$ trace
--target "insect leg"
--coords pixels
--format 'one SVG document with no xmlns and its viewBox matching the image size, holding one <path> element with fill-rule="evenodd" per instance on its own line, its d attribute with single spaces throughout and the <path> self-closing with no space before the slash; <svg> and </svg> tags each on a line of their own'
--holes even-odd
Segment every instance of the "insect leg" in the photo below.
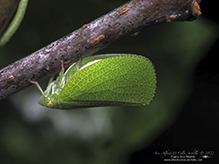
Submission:
<svg viewBox="0 0 219 164">
<path fill-rule="evenodd" d="M 75 68 L 77 73 L 78 72 L 80 68 L 79 69 L 79 65 L 81 62 L 81 58 L 75 63 Z"/>
<path fill-rule="evenodd" d="M 30 80 L 29 81 L 30 83 L 35 84 L 38 89 L 44 98 L 46 98 L 46 97 L 42 89 L 38 83 L 38 82 Z"/>
<path fill-rule="evenodd" d="M 50 78 L 50 79 L 48 83 L 49 86 L 52 82 L 54 78 L 54 76 L 53 74 Z"/>
<path fill-rule="evenodd" d="M 59 84 L 58 86 L 60 89 L 62 85 L 65 81 L 64 74 L 64 65 L 62 59 L 61 61 L 61 70 L 59 74 L 60 78 Z"/>
</svg>

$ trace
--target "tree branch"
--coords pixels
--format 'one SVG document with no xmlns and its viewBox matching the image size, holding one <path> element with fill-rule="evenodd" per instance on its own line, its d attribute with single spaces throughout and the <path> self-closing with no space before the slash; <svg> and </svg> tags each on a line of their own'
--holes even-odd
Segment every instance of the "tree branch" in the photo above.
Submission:
<svg viewBox="0 0 219 164">
<path fill-rule="evenodd" d="M 80 28 L 75 31 L 48 45 L 26 57 L 0 70 L 0 100 L 21 90 L 31 85 L 29 79 L 37 81 L 60 70 L 60 61 L 62 60 L 67 63 L 76 61 L 87 56 L 88 56 L 123 37 L 134 33 L 148 26 L 167 22 L 180 21 L 189 21 L 193 20 L 201 14 L 199 6 L 196 0 L 132 0 L 127 3 L 117 8 L 105 15 Z"/>
</svg>

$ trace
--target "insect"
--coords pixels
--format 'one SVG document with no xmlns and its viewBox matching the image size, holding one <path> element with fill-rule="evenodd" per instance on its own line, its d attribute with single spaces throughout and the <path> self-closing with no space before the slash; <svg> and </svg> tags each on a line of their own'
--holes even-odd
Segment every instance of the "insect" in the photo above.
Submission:
<svg viewBox="0 0 219 164">
<path fill-rule="evenodd" d="M 31 81 L 30 82 L 35 84 L 39 89 L 42 95 L 38 103 L 47 107 L 62 109 L 69 109 L 85 107 L 110 106 L 143 106 L 149 104 L 154 98 L 156 87 L 156 74 L 153 65 L 150 60 L 142 56 L 130 54 L 109 54 L 105 55 L 99 55 L 86 58 L 73 64 L 64 72 L 63 61 L 62 64 L 62 69 L 58 77 L 54 82 L 52 77 L 44 93 L 37 82 Z"/>
</svg>

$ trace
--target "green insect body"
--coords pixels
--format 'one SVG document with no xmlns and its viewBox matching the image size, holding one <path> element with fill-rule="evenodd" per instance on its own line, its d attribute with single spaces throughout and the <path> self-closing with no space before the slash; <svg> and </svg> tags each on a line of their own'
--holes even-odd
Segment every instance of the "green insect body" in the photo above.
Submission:
<svg viewBox="0 0 219 164">
<path fill-rule="evenodd" d="M 70 109 L 84 107 L 111 106 L 141 106 L 149 104 L 153 100 L 156 90 L 156 74 L 152 63 L 146 58 L 142 56 L 130 54 L 111 54 L 109 55 L 101 55 L 89 57 L 82 60 L 82 61 L 72 64 L 64 74 L 64 70 L 61 71 L 58 78 L 54 81 L 50 80 L 49 84 L 45 92 L 38 86 L 42 94 L 38 104 L 49 107 L 63 109 Z"/>
</svg>

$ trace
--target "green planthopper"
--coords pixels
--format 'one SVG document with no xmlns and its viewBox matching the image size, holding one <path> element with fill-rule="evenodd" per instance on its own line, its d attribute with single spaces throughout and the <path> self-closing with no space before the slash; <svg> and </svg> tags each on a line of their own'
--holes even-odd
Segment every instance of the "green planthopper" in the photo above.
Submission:
<svg viewBox="0 0 219 164">
<path fill-rule="evenodd" d="M 140 55 L 126 54 L 107 54 L 103 55 L 91 56 L 73 64 L 64 72 L 63 62 L 62 65 L 62 69 L 59 76 L 56 80 L 51 79 L 46 90 L 43 92 L 37 82 L 31 81 L 29 82 L 36 84 L 42 95 L 38 103 L 47 107 L 62 109 L 70 109 L 86 107 L 113 106 L 143 106 L 149 104 L 154 98 L 156 90 L 156 75 L 154 67 L 150 60 Z"/>
</svg>

